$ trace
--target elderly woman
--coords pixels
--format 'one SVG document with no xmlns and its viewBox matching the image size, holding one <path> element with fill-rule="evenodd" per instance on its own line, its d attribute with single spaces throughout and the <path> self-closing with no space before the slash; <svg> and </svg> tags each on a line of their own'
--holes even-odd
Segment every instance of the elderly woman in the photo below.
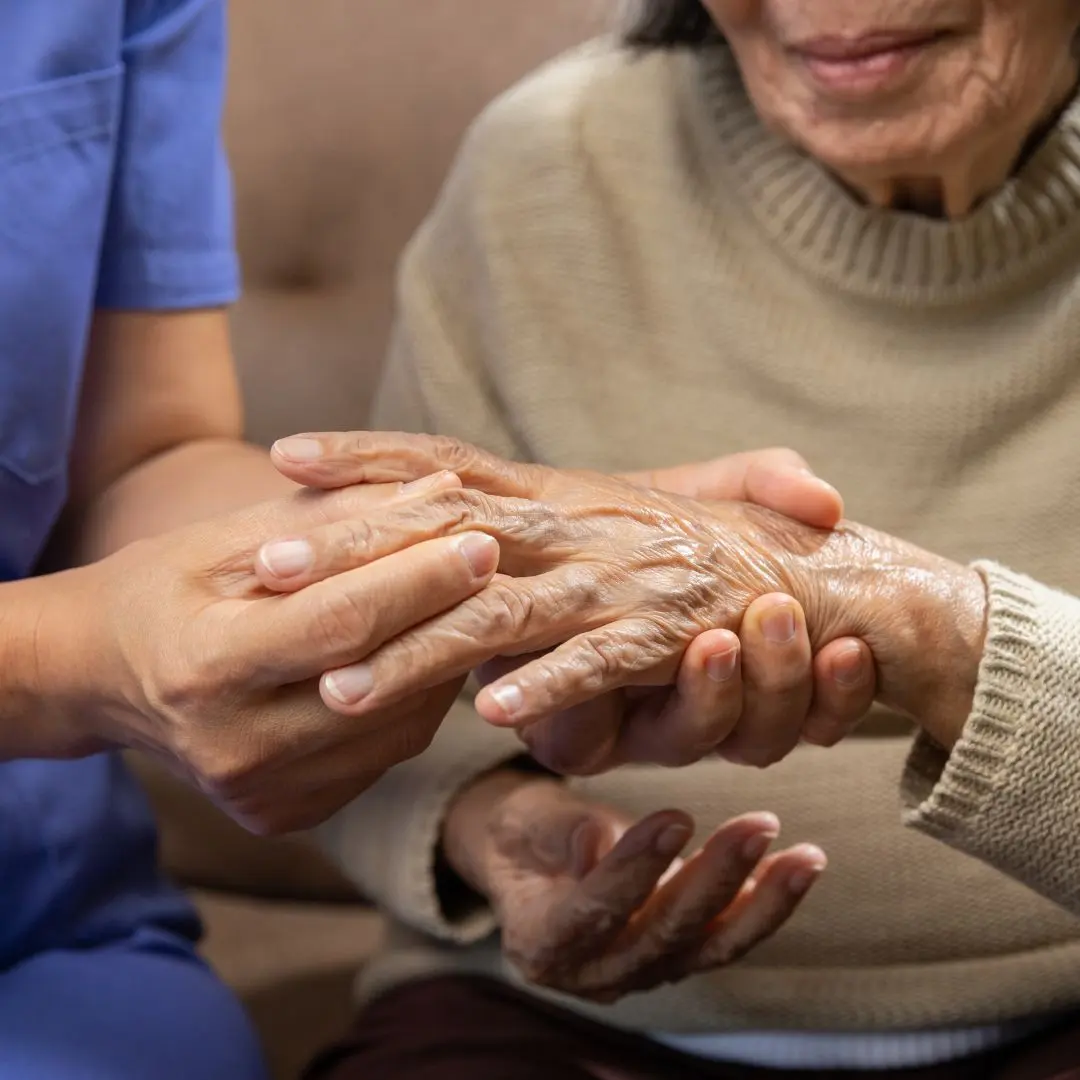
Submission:
<svg viewBox="0 0 1080 1080">
<path fill-rule="evenodd" d="M 376 414 L 377 426 L 448 435 L 539 466 L 514 466 L 440 439 L 323 440 L 320 458 L 279 466 L 312 483 L 404 479 L 449 466 L 479 493 L 449 489 L 431 532 L 476 522 L 500 538 L 505 579 L 428 626 L 428 643 L 476 638 L 474 659 L 534 652 L 476 699 L 487 726 L 460 707 L 426 752 L 379 782 L 325 834 L 344 865 L 395 919 L 384 950 L 360 982 L 366 1003 L 353 1039 L 314 1068 L 318 1077 L 629 1078 L 873 1075 L 1051 1080 L 1080 1068 L 1080 757 L 1080 568 L 1072 548 L 1080 520 L 1076 439 L 1080 424 L 1080 130 L 1077 0 L 653 0 L 622 40 L 596 43 L 542 70 L 491 108 L 474 128 L 442 198 L 403 261 L 398 332 Z M 740 630 L 744 611 L 763 597 L 802 666 L 788 696 L 668 754 L 663 699 L 632 684 L 665 682 L 697 633 Z M 600 475 L 770 444 L 791 444 L 843 490 L 853 524 L 824 533 L 743 504 L 663 494 Z M 847 635 L 865 640 L 876 658 L 878 714 L 833 750 L 798 745 L 808 709 L 809 650 Z M 759 805 L 829 853 L 830 869 L 784 930 L 730 967 L 822 867 L 812 848 L 761 859 L 777 824 L 768 814 L 735 819 L 682 865 L 672 862 L 697 822 L 699 845 L 720 821 Z M 357 715 L 404 692 L 384 675 L 418 640 L 406 636 L 336 683 Z M 348 544 L 315 536 L 315 576 L 349 563 Z M 557 781 L 526 755 L 511 726 L 523 730 L 537 758 L 604 774 Z M 575 728 L 542 718 L 613 689 Z M 755 661 L 746 645 L 741 681 L 750 701 Z M 908 811 L 902 828 L 895 785 L 901 771 Z M 920 726 L 913 750 L 900 715 Z"/>
</svg>

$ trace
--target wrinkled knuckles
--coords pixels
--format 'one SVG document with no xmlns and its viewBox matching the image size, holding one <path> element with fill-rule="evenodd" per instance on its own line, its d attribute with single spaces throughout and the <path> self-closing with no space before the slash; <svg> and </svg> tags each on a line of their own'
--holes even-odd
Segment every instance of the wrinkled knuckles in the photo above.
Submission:
<svg viewBox="0 0 1080 1080">
<path fill-rule="evenodd" d="M 515 580 L 499 580 L 492 582 L 470 602 L 479 615 L 483 630 L 484 636 L 500 642 L 512 643 L 525 636 L 534 623 L 536 615 L 535 599 L 530 592 L 523 590 Z"/>
<path fill-rule="evenodd" d="M 311 633 L 321 648 L 325 648 L 328 654 L 335 654 L 345 646 L 365 647 L 372 638 L 375 628 L 372 606 L 362 603 L 360 597 L 348 592 L 328 592 L 322 599 L 314 619 Z"/>
</svg>

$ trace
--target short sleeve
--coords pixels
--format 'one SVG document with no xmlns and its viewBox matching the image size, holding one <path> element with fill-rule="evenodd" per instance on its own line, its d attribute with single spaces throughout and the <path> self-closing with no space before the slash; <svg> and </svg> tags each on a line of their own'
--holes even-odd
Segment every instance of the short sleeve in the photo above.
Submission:
<svg viewBox="0 0 1080 1080">
<path fill-rule="evenodd" d="M 219 306 L 235 299 L 240 285 L 234 241 L 231 181 L 220 132 L 226 65 L 226 16 L 224 0 L 128 0 L 123 53 L 125 76 L 121 126 L 97 291 L 99 308 L 158 310 Z"/>
</svg>

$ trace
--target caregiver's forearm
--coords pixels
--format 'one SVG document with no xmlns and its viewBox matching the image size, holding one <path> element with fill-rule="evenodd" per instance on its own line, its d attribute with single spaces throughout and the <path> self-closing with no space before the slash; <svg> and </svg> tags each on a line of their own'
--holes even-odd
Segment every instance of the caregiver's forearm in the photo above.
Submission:
<svg viewBox="0 0 1080 1080">
<path fill-rule="evenodd" d="M 72 531 L 71 560 L 80 563 L 95 561 L 133 541 L 295 491 L 297 486 L 280 475 L 270 462 L 266 449 L 232 439 L 209 439 L 187 443 L 144 462 L 116 481 L 86 512 Z"/>
</svg>

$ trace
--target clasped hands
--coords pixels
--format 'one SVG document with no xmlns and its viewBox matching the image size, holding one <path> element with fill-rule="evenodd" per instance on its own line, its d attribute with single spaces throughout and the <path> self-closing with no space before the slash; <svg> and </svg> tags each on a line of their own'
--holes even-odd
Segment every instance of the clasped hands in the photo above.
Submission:
<svg viewBox="0 0 1080 1080">
<path fill-rule="evenodd" d="M 274 448 L 274 464 L 304 489 L 288 497 L 128 547 L 86 574 L 74 607 L 42 617 L 70 621 L 77 605 L 98 620 L 97 649 L 43 659 L 42 676 L 72 707 L 67 715 L 102 745 L 140 746 L 194 783 L 251 829 L 270 832 L 314 826 L 430 742 L 469 671 L 479 669 L 485 683 L 476 707 L 487 721 L 517 729 L 538 760 L 561 772 L 588 773 L 635 761 L 682 765 L 712 754 L 759 767 L 781 759 L 801 740 L 832 744 L 858 721 L 875 696 L 933 724 L 966 712 L 981 644 L 983 589 L 971 572 L 872 531 L 840 524 L 840 498 L 789 451 L 771 451 L 626 479 L 513 464 L 448 439 L 364 433 L 287 440 Z M 676 810 L 629 822 L 609 808 L 581 805 L 564 785 L 500 771 L 460 793 L 447 818 L 443 845 L 454 869 L 497 907 L 510 953 L 535 981 L 602 999 L 727 961 L 781 924 L 825 863 L 816 848 L 764 854 L 779 825 L 766 814 L 729 822 L 664 881 L 693 824 Z M 562 862 L 543 854 L 560 821 L 586 824 L 566 834 Z M 531 882 L 533 904 L 520 903 L 522 882 Z M 605 934 L 581 914 L 604 915 Z"/>
</svg>

